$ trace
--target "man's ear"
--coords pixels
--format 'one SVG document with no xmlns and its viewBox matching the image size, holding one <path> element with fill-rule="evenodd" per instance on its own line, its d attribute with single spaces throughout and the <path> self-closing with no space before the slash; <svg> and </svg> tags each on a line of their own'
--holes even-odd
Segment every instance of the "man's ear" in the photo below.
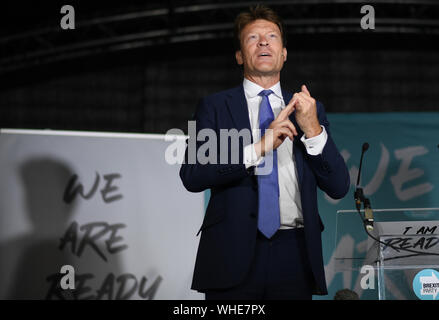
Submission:
<svg viewBox="0 0 439 320">
<path fill-rule="evenodd" d="M 237 50 L 235 53 L 235 57 L 238 64 L 238 65 L 242 65 L 243 63 L 243 58 L 241 50 Z"/>
<path fill-rule="evenodd" d="M 281 50 L 284 50 L 282 51 L 283 53 L 283 61 L 285 62 L 287 59 L 287 50 L 285 47 Z"/>
</svg>

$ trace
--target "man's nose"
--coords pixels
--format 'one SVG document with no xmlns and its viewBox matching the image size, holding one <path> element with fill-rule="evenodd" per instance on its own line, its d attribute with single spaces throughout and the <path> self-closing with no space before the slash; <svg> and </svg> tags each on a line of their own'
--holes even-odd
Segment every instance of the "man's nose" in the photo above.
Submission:
<svg viewBox="0 0 439 320">
<path fill-rule="evenodd" d="M 261 38 L 261 39 L 258 44 L 258 46 L 268 46 L 269 43 L 268 42 L 265 38 Z"/>
</svg>

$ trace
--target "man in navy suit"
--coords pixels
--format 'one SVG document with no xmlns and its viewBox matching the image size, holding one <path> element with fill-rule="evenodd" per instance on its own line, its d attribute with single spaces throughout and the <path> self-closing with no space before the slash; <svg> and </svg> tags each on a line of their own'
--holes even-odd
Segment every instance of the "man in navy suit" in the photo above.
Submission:
<svg viewBox="0 0 439 320">
<path fill-rule="evenodd" d="M 194 114 L 197 136 L 190 136 L 188 144 L 197 146 L 192 150 L 187 148 L 185 162 L 180 169 L 180 176 L 186 189 L 194 193 L 210 189 L 211 196 L 200 231 L 201 235 L 195 267 L 192 288 L 206 294 L 206 299 L 311 299 L 313 294 L 327 295 L 322 253 L 321 234 L 323 227 L 317 207 L 317 186 L 335 200 L 344 197 L 349 188 L 350 182 L 348 170 L 331 137 L 323 105 L 313 98 L 304 84 L 299 92 L 293 94 L 282 90 L 280 84 L 280 72 L 287 57 L 282 23 L 274 11 L 264 6 L 257 6 L 237 16 L 235 23 L 235 32 L 239 48 L 236 52 L 237 63 L 243 66 L 244 80 L 241 86 L 203 98 Z M 216 141 L 216 149 L 206 148 L 198 135 L 203 130 L 209 130 L 221 138 L 221 131 L 227 130 L 240 133 L 235 143 Z M 204 157 L 214 161 L 200 161 Z"/>
</svg>

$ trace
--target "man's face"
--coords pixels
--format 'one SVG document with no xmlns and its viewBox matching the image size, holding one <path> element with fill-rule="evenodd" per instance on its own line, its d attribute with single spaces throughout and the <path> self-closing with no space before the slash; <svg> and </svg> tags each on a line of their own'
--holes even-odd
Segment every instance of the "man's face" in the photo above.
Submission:
<svg viewBox="0 0 439 320">
<path fill-rule="evenodd" d="M 279 28 L 276 24 L 266 20 L 259 19 L 247 25 L 241 32 L 241 50 L 236 52 L 236 59 L 238 64 L 244 66 L 244 75 L 253 76 L 270 76 L 279 74 L 287 57 L 287 50 L 283 47 L 282 38 Z"/>
</svg>

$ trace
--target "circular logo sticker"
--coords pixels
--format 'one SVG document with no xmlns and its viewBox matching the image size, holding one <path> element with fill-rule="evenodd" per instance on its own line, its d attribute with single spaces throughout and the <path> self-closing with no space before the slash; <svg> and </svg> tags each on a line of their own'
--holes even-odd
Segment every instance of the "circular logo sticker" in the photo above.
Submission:
<svg viewBox="0 0 439 320">
<path fill-rule="evenodd" d="M 415 278 L 413 280 L 413 289 L 417 297 L 422 300 L 439 300 L 439 272 L 433 269 L 424 269 L 416 274 Z"/>
</svg>

